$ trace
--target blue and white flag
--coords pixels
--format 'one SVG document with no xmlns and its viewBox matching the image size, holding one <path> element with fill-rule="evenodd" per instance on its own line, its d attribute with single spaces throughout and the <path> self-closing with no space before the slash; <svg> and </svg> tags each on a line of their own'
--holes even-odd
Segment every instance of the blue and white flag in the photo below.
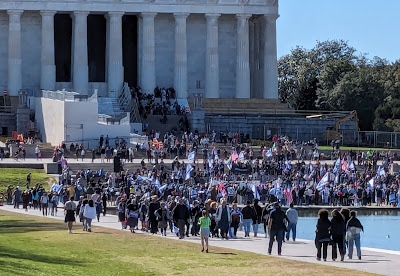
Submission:
<svg viewBox="0 0 400 276">
<path fill-rule="evenodd" d="M 339 157 L 336 161 L 333 169 L 333 173 L 337 174 L 335 173 L 337 173 L 341 163 L 341 161 Z"/>
<path fill-rule="evenodd" d="M 254 197 L 255 198 L 259 200 L 260 200 L 260 196 L 256 185 L 252 185 L 252 188 L 251 189 L 253 193 Z"/>
<path fill-rule="evenodd" d="M 375 180 L 375 178 L 371 178 L 367 183 L 368 186 L 372 189 L 373 189 Z"/>
<path fill-rule="evenodd" d="M 209 158 L 208 160 L 209 168 L 210 173 L 213 169 L 214 167 L 214 165 L 213 161 Z"/>
<path fill-rule="evenodd" d="M 272 149 L 270 148 L 266 153 L 266 157 L 268 158 L 272 158 L 273 156 Z"/>
<path fill-rule="evenodd" d="M 159 190 L 161 186 L 160 183 L 160 182 L 158 178 L 157 177 L 154 184 Z"/>
<path fill-rule="evenodd" d="M 384 168 L 380 166 L 379 166 L 377 171 L 377 175 L 380 176 L 386 176 L 386 173 Z"/>
<path fill-rule="evenodd" d="M 238 159 L 240 161 L 244 161 L 245 158 L 243 150 L 242 152 L 240 152 Z"/>
<path fill-rule="evenodd" d="M 186 171 L 186 176 L 185 178 L 186 180 L 190 179 L 191 172 L 193 171 L 193 167 L 189 164 L 187 164 Z"/>
<path fill-rule="evenodd" d="M 167 184 L 164 185 L 159 188 L 159 192 L 162 194 L 165 190 L 167 188 Z"/>
<path fill-rule="evenodd" d="M 232 168 L 232 159 L 231 156 L 228 160 L 226 165 L 230 171 Z"/>
<path fill-rule="evenodd" d="M 327 172 L 319 182 L 316 188 L 317 190 L 322 191 L 322 190 L 325 186 L 325 185 L 329 183 L 329 172 Z"/>
<path fill-rule="evenodd" d="M 193 151 L 189 153 L 188 156 L 188 160 L 191 164 L 192 163 L 195 161 L 195 151 Z"/>
<path fill-rule="evenodd" d="M 351 171 L 355 171 L 355 165 L 353 161 L 352 160 L 349 166 L 349 168 Z"/>
</svg>

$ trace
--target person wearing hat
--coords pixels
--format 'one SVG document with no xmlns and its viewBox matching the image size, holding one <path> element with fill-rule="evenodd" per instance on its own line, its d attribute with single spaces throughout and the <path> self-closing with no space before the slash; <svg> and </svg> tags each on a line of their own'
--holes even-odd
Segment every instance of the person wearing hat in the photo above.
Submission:
<svg viewBox="0 0 400 276">
<path fill-rule="evenodd" d="M 271 212 L 269 219 L 268 224 L 270 235 L 269 245 L 268 249 L 268 253 L 270 256 L 272 252 L 272 248 L 275 238 L 278 244 L 278 255 L 280 256 L 282 252 L 282 243 L 284 238 L 285 224 L 286 226 L 285 220 L 290 223 L 290 222 L 285 213 L 285 212 L 282 211 L 280 206 L 278 202 L 274 202 L 274 211 Z"/>
</svg>

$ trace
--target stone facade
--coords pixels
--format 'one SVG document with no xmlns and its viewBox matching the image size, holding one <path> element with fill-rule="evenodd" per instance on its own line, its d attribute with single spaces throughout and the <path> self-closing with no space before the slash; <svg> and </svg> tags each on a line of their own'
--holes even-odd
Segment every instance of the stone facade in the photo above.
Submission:
<svg viewBox="0 0 400 276">
<path fill-rule="evenodd" d="M 122 17 L 132 15 L 137 17 L 137 84 L 150 93 L 156 87 L 175 87 L 179 98 L 185 98 L 198 91 L 210 98 L 278 98 L 277 81 L 276 32 L 276 21 L 278 17 L 278 0 L 84 0 L 2 0 L 0 6 L 0 89 L 8 89 L 10 96 L 17 96 L 20 89 L 47 89 L 51 90 L 63 88 L 72 89 L 86 95 L 91 88 L 99 88 L 99 95 L 114 97 L 123 80 Z M 90 83 L 88 76 L 88 18 L 90 14 L 104 15 L 107 21 L 105 82 Z M 54 56 L 54 18 L 55 14 L 68 14 L 72 17 L 71 60 L 71 80 L 66 82 L 56 82 L 56 62 Z"/>
</svg>

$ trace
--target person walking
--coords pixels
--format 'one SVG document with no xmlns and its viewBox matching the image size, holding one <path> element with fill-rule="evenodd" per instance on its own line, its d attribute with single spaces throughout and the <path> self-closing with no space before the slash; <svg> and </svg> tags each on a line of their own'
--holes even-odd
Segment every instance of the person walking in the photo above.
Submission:
<svg viewBox="0 0 400 276">
<path fill-rule="evenodd" d="M 290 208 L 286 211 L 286 215 L 288 218 L 290 222 L 291 223 L 288 223 L 286 238 L 286 240 L 289 240 L 290 236 L 290 232 L 292 232 L 292 238 L 294 242 L 296 239 L 296 231 L 298 219 L 298 211 L 294 208 L 294 204 L 292 203 L 290 203 Z"/>
<path fill-rule="evenodd" d="M 254 209 L 250 206 L 251 202 L 248 200 L 247 199 L 246 206 L 242 209 L 243 225 L 244 230 L 245 234 L 245 237 L 249 237 L 250 231 L 250 226 L 252 222 L 254 217 L 255 217 L 255 213 Z"/>
<path fill-rule="evenodd" d="M 319 218 L 316 227 L 316 235 L 315 242 L 317 250 L 317 256 L 316 258 L 319 262 L 321 259 L 321 250 L 323 251 L 322 254 L 323 260 L 326 261 L 327 257 L 327 251 L 330 240 L 331 242 L 330 235 L 331 222 L 328 217 L 329 215 L 327 210 L 325 209 L 320 209 L 318 213 Z"/>
<path fill-rule="evenodd" d="M 344 254 L 345 256 L 344 247 L 344 239 L 343 239 L 345 235 L 346 226 L 344 217 L 340 214 L 338 210 L 336 210 L 336 209 L 332 211 L 331 228 L 330 232 L 332 237 L 332 259 L 334 262 L 337 258 L 337 247 L 339 248 L 339 252 L 341 257 L 341 261 L 344 261 Z"/>
<path fill-rule="evenodd" d="M 41 197 L 40 196 L 40 201 L 41 207 L 43 214 L 43 216 L 47 216 L 48 214 L 48 209 L 49 197 L 45 191 Z"/>
<path fill-rule="evenodd" d="M 154 194 L 151 198 L 152 201 L 151 202 L 149 205 L 148 212 L 148 216 L 150 225 L 150 229 L 152 234 L 156 234 L 158 231 L 158 222 L 155 213 L 159 208 L 160 210 L 160 204 L 161 203 L 157 202 L 157 196 L 155 195 Z"/>
<path fill-rule="evenodd" d="M 237 237 L 237 231 L 239 227 L 240 223 L 242 223 L 243 217 L 242 213 L 238 208 L 237 203 L 233 203 L 231 211 L 231 228 L 233 228 L 232 237 L 232 238 L 236 239 Z"/>
<path fill-rule="evenodd" d="M 139 213 L 139 207 L 137 203 L 136 204 L 136 199 L 132 199 L 126 208 L 127 226 L 131 227 L 130 228 L 131 233 L 135 233 L 135 229 L 136 229 L 138 225 Z"/>
<path fill-rule="evenodd" d="M 65 221 L 68 225 L 68 233 L 71 234 L 72 234 L 72 230 L 73 222 L 75 222 L 75 212 L 77 207 L 74 201 L 74 197 L 70 197 L 70 200 L 65 203 L 65 207 L 64 208 L 66 212 L 65 217 Z"/>
<path fill-rule="evenodd" d="M 352 260 L 353 250 L 354 244 L 355 244 L 357 252 L 358 259 L 361 260 L 361 252 L 360 235 L 361 231 L 365 231 L 364 230 L 363 226 L 356 216 L 356 212 L 355 211 L 351 211 L 349 220 L 347 223 L 346 230 L 346 238 L 348 241 L 348 258 Z"/>
<path fill-rule="evenodd" d="M 86 206 L 85 204 L 84 212 L 83 214 L 86 220 L 86 229 L 88 232 L 92 232 L 91 229 L 91 224 L 93 219 L 96 218 L 96 208 L 92 199 L 91 198 Z"/>
<path fill-rule="evenodd" d="M 221 238 L 224 239 L 228 240 L 228 231 L 230 226 L 231 220 L 230 209 L 225 199 L 221 199 L 220 203 L 221 203 L 217 210 L 216 221 L 221 234 Z"/>
<path fill-rule="evenodd" d="M 276 202 L 274 205 L 275 210 L 271 212 L 269 219 L 269 227 L 270 237 L 269 241 L 268 254 L 271 255 L 274 240 L 277 239 L 276 240 L 278 244 L 278 255 L 280 256 L 282 252 L 282 243 L 284 238 L 285 222 L 286 224 L 285 219 L 289 224 L 290 222 L 285 213 L 281 209 L 280 205 Z"/>
<path fill-rule="evenodd" d="M 204 252 L 204 243 L 206 246 L 206 253 L 208 253 L 208 249 L 210 232 L 211 219 L 210 218 L 207 214 L 207 212 L 208 211 L 204 210 L 202 212 L 202 217 L 200 217 L 198 223 L 200 227 L 201 242 L 202 248 L 202 252 Z"/>
<path fill-rule="evenodd" d="M 262 217 L 262 208 L 258 205 L 259 201 L 257 198 L 255 200 L 254 198 L 253 206 L 254 212 L 255 214 L 253 218 L 253 229 L 254 237 L 257 237 L 259 225 L 261 223 Z"/>
<path fill-rule="evenodd" d="M 186 221 L 189 219 L 189 211 L 183 199 L 179 199 L 179 204 L 175 206 L 175 208 L 173 210 L 173 219 L 176 226 L 178 227 L 179 231 L 179 239 L 184 239 Z"/>
<path fill-rule="evenodd" d="M 160 204 L 160 207 L 157 211 L 156 209 L 155 213 L 158 223 L 158 227 L 160 230 L 162 236 L 166 236 L 167 234 L 167 232 L 168 222 L 170 218 L 168 209 L 166 208 L 166 204 L 163 200 Z"/>
</svg>

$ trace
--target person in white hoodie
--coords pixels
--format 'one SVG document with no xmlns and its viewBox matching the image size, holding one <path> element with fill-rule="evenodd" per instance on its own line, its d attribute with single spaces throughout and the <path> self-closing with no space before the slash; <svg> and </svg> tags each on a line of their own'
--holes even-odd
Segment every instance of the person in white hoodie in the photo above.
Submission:
<svg viewBox="0 0 400 276">
<path fill-rule="evenodd" d="M 93 200 L 89 200 L 88 204 L 86 205 L 85 206 L 83 216 L 85 217 L 86 221 L 86 228 L 88 232 L 91 232 L 91 224 L 92 220 L 96 217 L 96 207 L 94 207 L 94 203 Z"/>
</svg>

